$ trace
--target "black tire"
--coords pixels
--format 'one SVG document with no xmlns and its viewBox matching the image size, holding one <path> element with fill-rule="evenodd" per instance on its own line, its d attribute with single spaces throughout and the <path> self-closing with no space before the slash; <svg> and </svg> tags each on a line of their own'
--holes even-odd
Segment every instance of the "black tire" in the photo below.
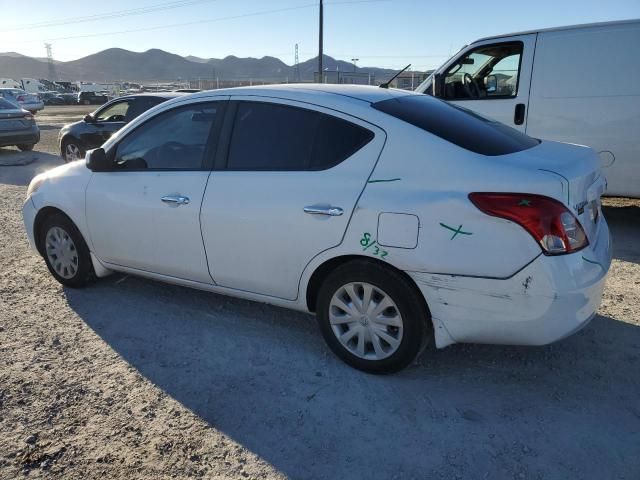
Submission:
<svg viewBox="0 0 640 480">
<path fill-rule="evenodd" d="M 340 266 L 328 275 L 319 290 L 317 302 L 317 318 L 323 337 L 333 352 L 350 366 L 369 373 L 379 374 L 397 372 L 412 363 L 425 347 L 433 344 L 433 329 L 429 311 L 422 296 L 412 283 L 397 271 L 377 263 L 365 260 L 355 260 Z M 380 360 L 366 359 L 357 356 L 344 347 L 334 333 L 329 318 L 329 310 L 332 297 L 341 287 L 352 282 L 366 282 L 384 291 L 395 303 L 402 318 L 403 335 L 400 344 L 395 352 L 389 356 Z"/>
<path fill-rule="evenodd" d="M 18 149 L 24 152 L 25 151 L 32 151 L 34 147 L 34 144 L 21 144 L 17 145 Z"/>
<path fill-rule="evenodd" d="M 92 103 L 88 100 L 84 100 L 83 104 L 85 105 L 89 105 Z"/>
<path fill-rule="evenodd" d="M 61 144 L 61 155 L 63 160 L 67 163 L 73 160 L 67 157 L 67 147 L 70 145 L 75 145 L 78 150 L 79 159 L 84 157 L 86 153 L 86 150 L 82 144 L 78 141 L 73 138 L 68 139 L 64 139 Z"/>
<path fill-rule="evenodd" d="M 95 275 L 89 250 L 84 239 L 78 229 L 70 219 L 61 213 L 55 213 L 45 218 L 39 230 L 39 242 L 40 250 L 45 260 L 47 267 L 56 280 L 63 285 L 74 288 L 80 288 L 92 283 L 95 279 Z M 52 264 L 47 251 L 47 236 L 53 227 L 58 227 L 69 236 L 75 246 L 74 250 L 77 254 L 76 272 L 70 278 L 66 278 L 59 273 Z"/>
</svg>

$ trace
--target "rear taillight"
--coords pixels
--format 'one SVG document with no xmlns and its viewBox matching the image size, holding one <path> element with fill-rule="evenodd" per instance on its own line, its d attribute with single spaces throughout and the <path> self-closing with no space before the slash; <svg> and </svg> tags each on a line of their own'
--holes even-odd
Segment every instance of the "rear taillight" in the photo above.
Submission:
<svg viewBox="0 0 640 480">
<path fill-rule="evenodd" d="M 30 113 L 25 113 L 23 116 L 23 117 L 26 121 L 33 122 L 34 120 L 34 116 Z"/>
<path fill-rule="evenodd" d="M 518 224 L 528 231 L 539 244 L 546 255 L 556 255 L 570 253 L 580 250 L 588 245 L 588 240 L 582 227 L 578 220 L 561 202 L 545 196 L 532 194 L 506 193 L 470 193 L 469 198 L 476 207 L 486 214 L 509 220 Z"/>
<path fill-rule="evenodd" d="M 16 100 L 19 101 L 24 101 L 25 99 L 26 98 L 22 95 L 20 95 L 16 97 Z"/>
</svg>

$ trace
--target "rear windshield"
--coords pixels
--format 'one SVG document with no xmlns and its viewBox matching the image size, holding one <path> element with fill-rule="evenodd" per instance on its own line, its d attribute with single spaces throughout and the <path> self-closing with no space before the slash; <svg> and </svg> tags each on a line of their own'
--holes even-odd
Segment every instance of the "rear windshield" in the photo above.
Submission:
<svg viewBox="0 0 640 480">
<path fill-rule="evenodd" d="M 428 95 L 407 95 L 378 102 L 372 104 L 373 108 L 388 114 L 422 129 L 443 139 L 467 150 L 484 155 L 493 156 L 515 153 L 539 145 L 539 141 L 501 123 L 490 120 L 466 109 L 434 98 Z"/>
</svg>

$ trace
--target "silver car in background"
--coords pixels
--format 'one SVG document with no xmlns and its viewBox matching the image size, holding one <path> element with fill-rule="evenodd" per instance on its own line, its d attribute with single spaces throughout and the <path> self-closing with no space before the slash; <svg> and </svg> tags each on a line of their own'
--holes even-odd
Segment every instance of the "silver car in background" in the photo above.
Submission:
<svg viewBox="0 0 640 480">
<path fill-rule="evenodd" d="M 44 104 L 37 94 L 28 93 L 21 89 L 13 88 L 0 88 L 0 97 L 34 114 L 38 111 L 44 109 Z"/>
</svg>

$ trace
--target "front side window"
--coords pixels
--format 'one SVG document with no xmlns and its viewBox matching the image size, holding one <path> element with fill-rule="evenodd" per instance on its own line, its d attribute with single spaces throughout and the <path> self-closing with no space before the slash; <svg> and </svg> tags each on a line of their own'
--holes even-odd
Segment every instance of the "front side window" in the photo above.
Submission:
<svg viewBox="0 0 640 480">
<path fill-rule="evenodd" d="M 130 105 L 130 101 L 122 101 L 113 104 L 99 111 L 96 115 L 95 120 L 101 122 L 124 122 Z"/>
<path fill-rule="evenodd" d="M 517 93 L 518 80 L 523 46 L 522 42 L 515 42 L 483 46 L 475 49 L 459 58 L 444 74 L 444 84 L 443 97 L 448 100 L 457 100 L 503 98 L 515 97 Z"/>
<path fill-rule="evenodd" d="M 218 107 L 213 103 L 188 105 L 161 113 L 149 120 L 128 135 L 119 143 L 116 153 L 116 163 L 121 169 L 130 170 L 143 170 L 147 169 L 166 170 L 197 170 L 203 168 L 204 156 L 209 137 L 216 119 Z"/>
<path fill-rule="evenodd" d="M 336 165 L 349 157 L 373 138 L 373 132 L 342 119 L 315 111 L 285 105 L 257 102 L 239 102 L 230 143 L 227 170 L 323 170 Z"/>
</svg>

